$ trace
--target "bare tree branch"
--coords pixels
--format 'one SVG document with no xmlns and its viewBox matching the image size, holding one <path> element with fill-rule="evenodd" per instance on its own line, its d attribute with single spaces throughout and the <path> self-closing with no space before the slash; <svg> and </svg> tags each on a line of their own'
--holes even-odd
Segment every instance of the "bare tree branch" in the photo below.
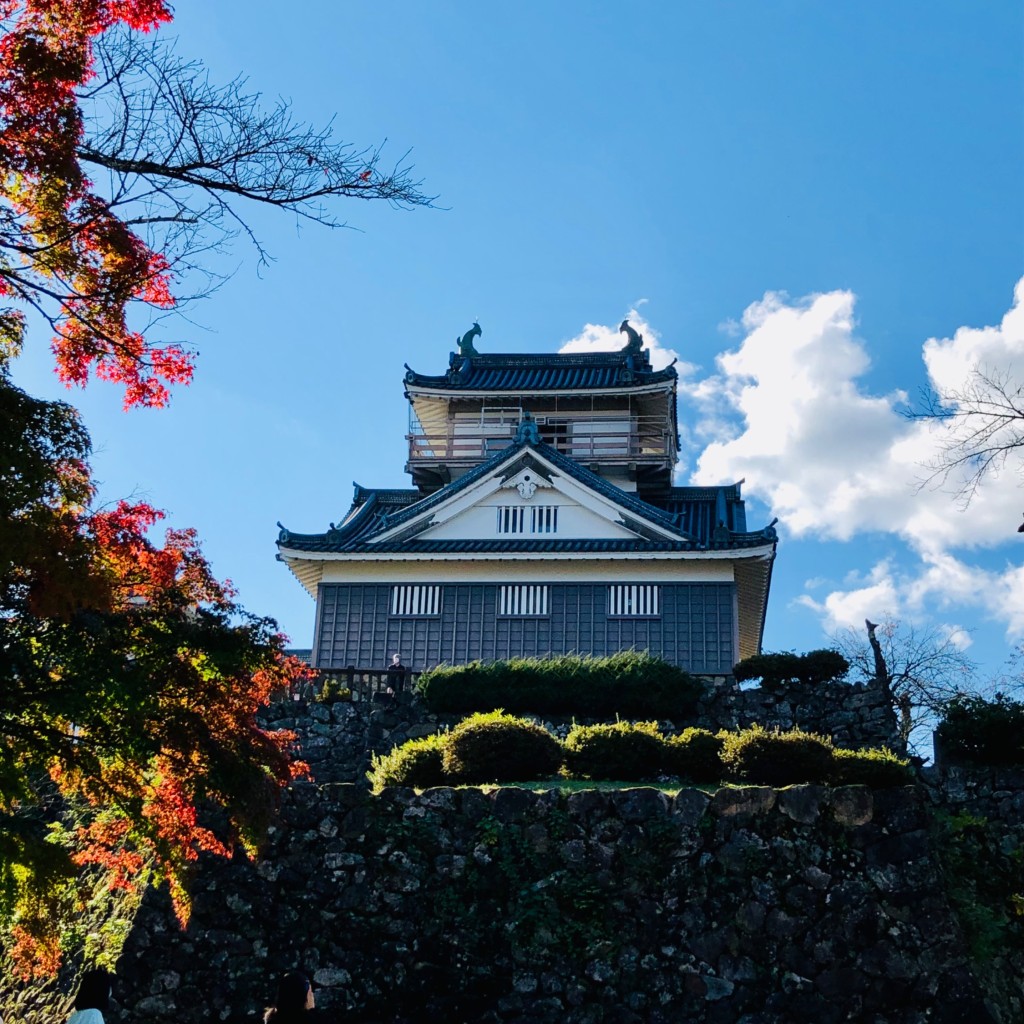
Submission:
<svg viewBox="0 0 1024 1024">
<path fill-rule="evenodd" d="M 938 452 L 926 466 L 930 473 L 921 484 L 951 485 L 961 507 L 967 508 L 986 476 L 1001 471 L 1009 462 L 1024 481 L 1024 385 L 1012 368 L 991 368 L 979 365 L 972 369 L 967 379 L 960 387 L 941 391 L 926 391 L 922 397 L 923 409 L 908 414 L 914 419 L 934 422 L 937 426 Z"/>
<path fill-rule="evenodd" d="M 901 738 L 912 748 L 919 748 L 929 735 L 946 702 L 957 694 L 976 691 L 974 676 L 976 665 L 956 642 L 954 636 L 938 628 L 919 630 L 912 624 L 885 617 L 879 625 L 870 624 L 867 633 L 851 629 L 840 630 L 830 635 L 830 642 L 851 663 L 850 677 L 878 678 L 884 672 L 898 719 Z"/>
</svg>

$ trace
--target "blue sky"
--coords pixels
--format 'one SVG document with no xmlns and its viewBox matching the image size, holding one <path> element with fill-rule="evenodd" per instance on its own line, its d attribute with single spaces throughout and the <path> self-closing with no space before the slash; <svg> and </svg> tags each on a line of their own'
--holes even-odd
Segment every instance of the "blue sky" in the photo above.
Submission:
<svg viewBox="0 0 1024 1024">
<path fill-rule="evenodd" d="M 274 556 L 277 519 L 299 531 L 320 531 L 348 508 L 352 485 L 405 486 L 403 364 L 440 373 L 457 336 L 479 318 L 483 351 L 555 351 L 576 338 L 604 339 L 631 309 L 650 340 L 687 363 L 680 427 L 690 444 L 679 481 L 745 478 L 752 525 L 780 516 L 781 541 L 765 638 L 766 649 L 806 649 L 822 644 L 825 628 L 885 613 L 966 631 L 969 653 L 994 672 L 1024 631 L 1024 539 L 1015 532 L 1023 499 L 1020 476 L 1007 471 L 964 513 L 946 493 L 913 491 L 914 459 L 927 457 L 927 443 L 898 414 L 900 391 L 913 397 L 928 378 L 921 347 L 934 338 L 933 363 L 952 373 L 966 356 L 1024 360 L 1024 333 L 1013 290 L 1024 272 L 1024 9 L 1019 4 L 705 3 L 297 3 L 283 13 L 279 5 L 181 0 L 173 27 L 184 53 L 205 59 L 215 80 L 246 74 L 253 89 L 290 99 L 300 117 L 334 122 L 340 137 L 411 158 L 440 209 L 406 212 L 350 201 L 335 210 L 356 230 L 325 231 L 268 210 L 245 214 L 276 261 L 259 271 L 255 253 L 239 238 L 227 260 L 235 275 L 183 324 L 201 352 L 196 379 L 166 410 L 122 413 L 117 390 L 101 383 L 69 396 L 51 375 L 46 335 L 35 333 L 15 376 L 25 388 L 78 403 L 93 433 L 104 498 L 138 494 L 169 510 L 173 524 L 197 526 L 218 574 L 234 579 L 247 608 L 277 617 L 297 646 L 312 640 L 313 602 Z"/>
</svg>

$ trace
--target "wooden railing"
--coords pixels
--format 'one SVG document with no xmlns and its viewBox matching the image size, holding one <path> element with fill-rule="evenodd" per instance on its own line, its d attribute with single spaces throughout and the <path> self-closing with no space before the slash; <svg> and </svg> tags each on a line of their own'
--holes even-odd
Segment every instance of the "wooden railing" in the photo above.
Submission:
<svg viewBox="0 0 1024 1024">
<path fill-rule="evenodd" d="M 563 434 L 551 433 L 541 427 L 541 437 L 559 451 L 579 461 L 602 461 L 610 459 L 636 459 L 674 457 L 674 439 L 660 422 L 657 428 L 624 430 L 620 432 L 580 432 Z M 439 460 L 450 462 L 479 462 L 513 443 L 513 433 L 511 429 L 506 433 L 489 433 L 484 426 L 479 435 L 457 434 L 451 430 L 432 432 L 415 432 L 407 434 L 410 461 L 417 462 Z"/>
<path fill-rule="evenodd" d="M 368 669 L 349 666 L 345 669 L 315 670 L 308 681 L 295 685 L 286 693 L 281 694 L 281 699 L 299 701 L 317 699 L 330 682 L 350 690 L 352 702 L 386 703 L 388 687 L 409 693 L 421 673 L 406 669 L 401 677 L 385 669 Z"/>
</svg>

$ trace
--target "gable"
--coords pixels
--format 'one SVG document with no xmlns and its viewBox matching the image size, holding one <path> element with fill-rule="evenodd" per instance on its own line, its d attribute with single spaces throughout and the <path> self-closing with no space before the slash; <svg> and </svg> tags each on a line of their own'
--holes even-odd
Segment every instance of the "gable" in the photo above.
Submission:
<svg viewBox="0 0 1024 1024">
<path fill-rule="evenodd" d="M 617 540 L 653 539 L 679 541 L 679 531 L 660 521 L 665 515 L 652 507 L 650 519 L 644 513 L 645 509 L 625 492 L 620 492 L 625 505 L 616 500 L 617 489 L 590 487 L 576 475 L 568 474 L 533 450 L 515 452 L 492 465 L 489 472 L 472 481 L 471 486 L 452 485 L 449 495 L 435 494 L 418 516 L 414 507 L 390 528 L 386 527 L 367 541 L 370 545 L 397 540 L 468 540 L 540 537 L 574 539 Z"/>
<path fill-rule="evenodd" d="M 595 509 L 589 508 L 554 487 L 539 490 L 527 500 L 514 489 L 502 488 L 469 507 L 419 533 L 418 538 L 425 540 L 459 540 L 510 537 L 522 538 L 555 536 L 567 539 L 633 539 L 639 536 Z"/>
</svg>

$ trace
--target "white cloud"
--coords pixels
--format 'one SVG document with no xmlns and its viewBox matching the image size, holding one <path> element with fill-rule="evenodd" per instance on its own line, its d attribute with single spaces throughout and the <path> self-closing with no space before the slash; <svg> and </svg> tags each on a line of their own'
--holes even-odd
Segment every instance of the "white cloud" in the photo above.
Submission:
<svg viewBox="0 0 1024 1024">
<path fill-rule="evenodd" d="M 995 548 L 1013 538 L 1021 506 L 1021 491 L 995 475 L 983 483 L 966 511 L 960 510 L 949 491 L 958 481 L 922 486 L 947 428 L 944 424 L 906 418 L 906 392 L 872 394 L 861 382 L 870 365 L 869 342 L 858 337 L 853 292 L 842 290 L 795 299 L 772 291 L 746 309 L 740 321 L 725 321 L 722 332 L 738 341 L 716 359 L 716 373 L 701 379 L 692 365 L 679 362 L 681 396 L 689 397 L 698 414 L 682 410 L 681 434 L 701 451 L 691 482 L 710 484 L 746 479 L 746 493 L 762 500 L 781 521 L 781 529 L 792 537 L 848 542 L 869 532 L 900 539 L 911 563 L 881 560 L 864 575 L 833 582 L 819 576 L 807 581 L 798 603 L 815 611 L 828 631 L 846 627 L 861 628 L 864 618 L 954 616 L 969 608 L 1001 623 L 1011 637 L 1024 636 L 1024 567 L 1014 564 L 987 569 L 964 558 L 971 549 Z M 961 327 L 948 339 L 929 339 L 922 344 L 923 369 L 936 390 L 956 389 L 976 365 L 1000 372 L 1024 361 L 1024 278 L 1015 288 L 1014 303 L 997 327 Z M 621 348 L 626 341 L 615 326 L 589 324 L 560 351 L 607 351 Z M 642 299 L 626 314 L 659 368 L 678 358 L 638 309 Z M 945 626 L 966 644 L 971 639 L 959 624 Z"/>
<path fill-rule="evenodd" d="M 865 579 L 850 578 L 845 581 L 848 589 L 834 590 L 819 602 L 806 593 L 797 599 L 797 603 L 809 608 L 820 616 L 824 630 L 830 633 L 849 628 L 860 632 L 866 619 L 882 620 L 886 618 L 900 618 L 903 613 L 903 605 L 895 576 L 888 561 L 882 561 L 875 565 Z"/>
<path fill-rule="evenodd" d="M 902 416 L 905 393 L 871 394 L 859 382 L 870 365 L 866 343 L 856 335 L 855 296 L 846 290 L 793 300 L 772 292 L 745 310 L 739 347 L 718 356 L 716 375 L 687 386 L 701 417 L 695 436 L 713 437 L 700 456 L 692 480 L 707 484 L 746 478 L 747 492 L 764 500 L 792 536 L 848 541 L 862 533 L 875 531 L 899 536 L 916 556 L 915 569 L 898 575 L 887 561 L 876 565 L 867 579 L 844 583 L 818 601 L 805 594 L 801 603 L 817 611 L 828 629 L 861 624 L 865 617 L 921 613 L 924 609 L 973 607 L 1002 622 L 1011 635 L 1024 635 L 1024 568 L 1010 565 L 995 573 L 964 561 L 952 552 L 1007 543 L 1019 518 L 1021 492 L 995 475 L 984 482 L 966 511 L 959 510 L 947 488 L 920 485 L 948 427 Z M 922 357 L 933 388 L 947 390 L 960 386 L 974 365 L 1009 373 L 1014 361 L 1024 359 L 1024 279 L 1016 288 L 1014 304 L 998 327 L 961 328 L 949 339 L 930 339 L 923 344 Z"/>
<path fill-rule="evenodd" d="M 677 370 L 681 377 L 694 372 L 695 366 L 680 360 L 677 352 L 661 343 L 660 335 L 638 311 L 638 307 L 647 303 L 648 299 L 639 299 L 624 317 L 643 338 L 643 347 L 648 350 L 652 365 L 655 370 L 662 369 L 677 360 Z M 577 336 L 562 345 L 559 352 L 602 352 L 615 351 L 623 348 L 627 340 L 626 335 L 619 332 L 618 326 L 601 325 L 588 323 Z"/>
</svg>

